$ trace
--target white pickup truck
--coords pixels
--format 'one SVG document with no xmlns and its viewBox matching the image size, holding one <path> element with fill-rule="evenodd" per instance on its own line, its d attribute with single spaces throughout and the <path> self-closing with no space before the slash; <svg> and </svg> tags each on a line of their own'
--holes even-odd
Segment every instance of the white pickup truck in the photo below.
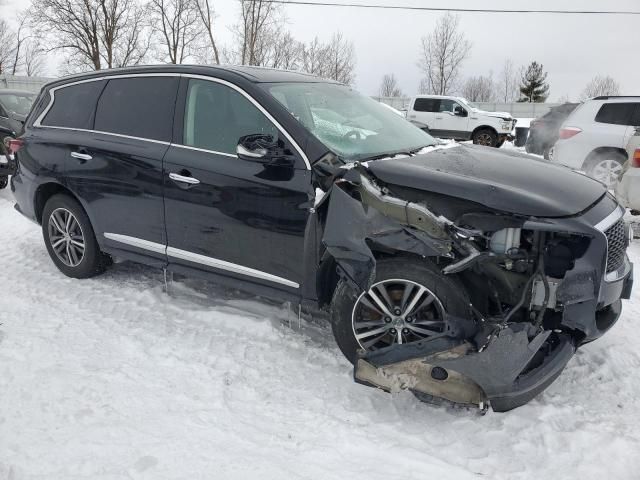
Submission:
<svg viewBox="0 0 640 480">
<path fill-rule="evenodd" d="M 505 140 L 510 139 L 516 123 L 515 119 L 508 112 L 491 112 L 480 110 L 467 100 L 461 97 L 428 95 L 418 95 L 411 100 L 408 108 L 407 119 L 419 127 L 429 131 L 434 137 L 461 140 L 473 140 L 474 144 L 496 147 L 501 147 Z"/>
</svg>

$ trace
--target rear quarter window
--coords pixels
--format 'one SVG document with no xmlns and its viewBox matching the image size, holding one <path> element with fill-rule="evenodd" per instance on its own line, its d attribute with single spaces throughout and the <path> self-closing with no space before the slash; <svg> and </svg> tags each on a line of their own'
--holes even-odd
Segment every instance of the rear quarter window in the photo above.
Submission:
<svg viewBox="0 0 640 480">
<path fill-rule="evenodd" d="M 632 125 L 632 117 L 638 104 L 636 103 L 610 103 L 602 105 L 602 106 L 596 115 L 595 122 L 602 123 L 620 125 Z"/>
<path fill-rule="evenodd" d="M 436 99 L 422 98 L 417 98 L 414 103 L 413 111 L 422 112 L 437 112 L 439 109 L 440 100 Z"/>
<path fill-rule="evenodd" d="M 98 131 L 148 139 L 170 142 L 172 137 L 173 118 L 178 85 L 179 77 L 140 77 L 109 80 L 98 102 L 95 118 L 94 130 Z"/>
<path fill-rule="evenodd" d="M 93 119 L 96 103 L 101 92 L 105 85 L 105 81 L 94 81 L 74 85 L 61 87 L 54 91 L 54 103 L 41 122 L 42 126 L 50 126 L 83 129 L 92 129 Z"/>
</svg>

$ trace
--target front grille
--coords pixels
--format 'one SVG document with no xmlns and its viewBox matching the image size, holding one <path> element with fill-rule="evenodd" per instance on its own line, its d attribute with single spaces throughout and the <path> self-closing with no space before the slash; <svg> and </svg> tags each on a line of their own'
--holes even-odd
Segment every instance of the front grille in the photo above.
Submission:
<svg viewBox="0 0 640 480">
<path fill-rule="evenodd" d="M 607 238 L 608 246 L 607 265 L 606 272 L 609 273 L 616 271 L 624 264 L 626 249 L 628 245 L 628 235 L 624 220 L 622 218 L 616 223 L 604 232 Z"/>
</svg>

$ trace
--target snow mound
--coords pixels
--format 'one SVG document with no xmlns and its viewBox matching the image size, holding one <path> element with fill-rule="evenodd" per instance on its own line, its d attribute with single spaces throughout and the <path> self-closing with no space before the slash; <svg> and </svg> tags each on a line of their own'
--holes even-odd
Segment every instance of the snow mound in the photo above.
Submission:
<svg viewBox="0 0 640 480">
<path fill-rule="evenodd" d="M 640 356 L 637 345 L 640 294 L 626 304 L 622 320 L 602 339 L 581 349 L 557 382 L 530 404 L 503 415 L 490 412 L 485 416 L 423 404 L 407 393 L 394 396 L 353 383 L 351 367 L 335 346 L 325 323 L 306 320 L 299 325 L 287 308 L 191 279 L 174 281 L 169 295 L 163 291 L 162 272 L 131 264 L 119 264 L 97 279 L 75 281 L 62 276 L 49 260 L 38 227 L 14 212 L 10 192 L 0 191 L 0 284 L 4 287 L 0 299 L 0 479 L 233 479 L 437 479 L 614 478 L 618 480 L 637 478 L 640 467 L 640 409 L 634 404 L 640 396 Z M 634 258 L 640 261 L 640 244 L 630 248 Z"/>
</svg>

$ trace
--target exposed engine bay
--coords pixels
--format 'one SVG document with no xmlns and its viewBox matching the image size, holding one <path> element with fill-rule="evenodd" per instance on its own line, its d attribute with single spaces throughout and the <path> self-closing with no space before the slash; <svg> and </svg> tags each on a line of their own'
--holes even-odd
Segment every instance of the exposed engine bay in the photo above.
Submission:
<svg viewBox="0 0 640 480">
<path fill-rule="evenodd" d="M 477 202 L 455 195 L 430 191 L 428 182 L 419 190 L 413 182 L 393 183 L 377 176 L 373 164 L 391 166 L 394 160 L 341 165 L 329 156 L 315 166 L 325 175 L 327 193 L 318 206 L 318 214 L 324 223 L 323 244 L 337 264 L 340 277 L 349 283 L 355 294 L 368 291 L 376 279 L 376 259 L 390 255 L 411 255 L 415 260 L 433 263 L 443 277 L 455 278 L 464 288 L 459 302 L 468 302 L 465 315 L 445 315 L 445 328 L 434 334 L 418 339 L 397 334 L 401 344 L 379 343 L 361 350 L 353 372 L 357 382 L 391 391 L 409 389 L 423 399 L 486 408 L 490 404 L 494 411 L 509 410 L 527 402 L 556 379 L 579 346 L 600 336 L 615 323 L 620 313 L 622 299 L 629 298 L 632 284 L 632 269 L 625 253 L 628 242 L 627 230 L 616 202 L 607 194 L 576 215 L 542 217 L 499 210 L 481 196 Z"/>
</svg>

